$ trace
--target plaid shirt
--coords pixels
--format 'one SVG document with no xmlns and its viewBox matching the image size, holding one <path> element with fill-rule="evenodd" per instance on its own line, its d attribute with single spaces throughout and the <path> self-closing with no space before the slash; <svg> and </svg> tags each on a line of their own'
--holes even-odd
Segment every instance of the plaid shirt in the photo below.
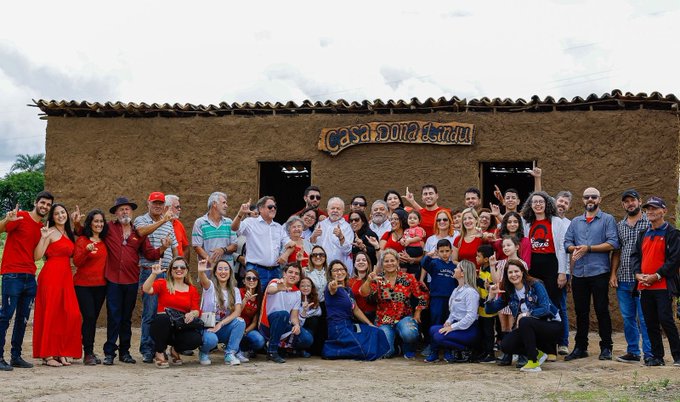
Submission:
<svg viewBox="0 0 680 402">
<path fill-rule="evenodd" d="M 650 225 L 649 221 L 645 213 L 643 213 L 641 218 L 632 227 L 628 225 L 626 218 L 624 218 L 617 223 L 617 232 L 621 249 L 619 264 L 617 271 L 617 280 L 620 282 L 635 282 L 634 274 L 630 262 L 630 256 L 635 247 L 638 236 L 641 231 L 647 229 Z"/>
</svg>

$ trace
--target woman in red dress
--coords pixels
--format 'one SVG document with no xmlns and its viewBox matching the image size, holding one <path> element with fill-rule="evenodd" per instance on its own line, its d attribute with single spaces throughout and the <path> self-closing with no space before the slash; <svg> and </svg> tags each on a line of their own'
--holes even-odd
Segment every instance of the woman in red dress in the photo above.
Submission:
<svg viewBox="0 0 680 402">
<path fill-rule="evenodd" d="M 45 366 L 58 367 L 72 364 L 66 358 L 80 358 L 82 353 L 81 342 L 81 328 L 82 320 L 74 288 L 71 266 L 71 260 L 74 250 L 74 238 L 68 213 L 64 205 L 58 203 L 53 205 L 48 215 L 47 225 L 41 229 L 41 239 L 34 251 L 36 261 L 45 255 L 46 261 L 37 279 L 38 287 L 35 301 L 33 343 L 33 358 L 42 358 Z"/>
</svg>

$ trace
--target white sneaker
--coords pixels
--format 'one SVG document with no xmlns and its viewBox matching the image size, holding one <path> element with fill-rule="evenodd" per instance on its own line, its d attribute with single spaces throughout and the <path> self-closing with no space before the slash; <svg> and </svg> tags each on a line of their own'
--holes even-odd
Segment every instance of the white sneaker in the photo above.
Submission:
<svg viewBox="0 0 680 402">
<path fill-rule="evenodd" d="M 233 354 L 235 353 L 226 353 L 224 359 L 225 364 L 230 364 L 228 365 L 233 366 L 240 365 L 241 364 L 240 360 Z"/>
<path fill-rule="evenodd" d="M 250 361 L 250 359 L 245 356 L 242 351 L 240 351 L 236 353 L 235 356 L 241 363 L 246 363 Z"/>
<path fill-rule="evenodd" d="M 211 361 L 209 357 L 209 354 L 201 352 L 199 352 L 199 363 L 202 365 L 211 365 Z"/>
</svg>

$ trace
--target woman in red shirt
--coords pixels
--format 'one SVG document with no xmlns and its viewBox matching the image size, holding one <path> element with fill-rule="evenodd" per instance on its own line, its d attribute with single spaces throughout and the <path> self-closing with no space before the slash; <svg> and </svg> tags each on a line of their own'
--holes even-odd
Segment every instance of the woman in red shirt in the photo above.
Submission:
<svg viewBox="0 0 680 402">
<path fill-rule="evenodd" d="M 385 251 L 387 249 L 391 249 L 395 251 L 399 254 L 404 251 L 404 247 L 400 242 L 400 241 L 404 234 L 404 230 L 408 228 L 408 215 L 406 211 L 400 208 L 390 213 L 390 217 L 389 219 L 392 227 L 391 231 L 384 233 L 380 241 L 381 256 Z"/>
<path fill-rule="evenodd" d="M 349 286 L 356 302 L 357 306 L 372 323 L 375 319 L 377 306 L 375 298 L 371 296 L 365 297 L 360 294 L 360 288 L 363 283 L 368 280 L 368 274 L 373 272 L 373 267 L 370 259 L 366 252 L 360 251 L 354 255 L 353 265 L 354 267 L 354 276 L 349 279 Z"/>
<path fill-rule="evenodd" d="M 467 208 L 462 213 L 462 225 L 460 235 L 454 239 L 453 248 L 451 256 L 451 260 L 458 262 L 464 260 L 470 261 L 476 265 L 478 270 L 480 269 L 476 262 L 477 248 L 482 244 L 482 233 L 479 227 L 479 218 L 477 212 L 472 208 Z"/>
<path fill-rule="evenodd" d="M 259 275 L 256 270 L 252 269 L 246 272 L 244 279 L 244 287 L 240 289 L 243 307 L 241 313 L 241 318 L 243 318 L 246 324 L 245 332 L 241 342 L 241 350 L 247 353 L 246 357 L 253 358 L 257 355 L 255 352 L 264 348 L 266 340 L 258 330 L 258 318 L 262 304 L 263 292 L 260 291 L 261 287 Z"/>
<path fill-rule="evenodd" d="M 184 314 L 184 323 L 189 324 L 199 317 L 199 293 L 192 283 L 188 271 L 188 264 L 184 258 L 179 256 L 172 259 L 169 265 L 170 271 L 165 279 L 156 279 L 158 275 L 166 271 L 158 264 L 153 265 L 151 274 L 144 283 L 142 288 L 145 293 L 150 295 L 154 294 L 158 296 L 158 305 L 157 316 L 151 324 L 150 333 L 154 342 L 155 352 L 154 363 L 159 368 L 168 368 L 169 364 L 165 355 L 168 344 L 172 345 L 171 352 L 173 365 L 181 365 L 182 361 L 177 351 L 194 350 L 202 344 L 202 333 L 192 325 L 179 329 L 173 323 L 168 314 L 169 310 L 175 310 Z"/>
<path fill-rule="evenodd" d="M 75 291 L 83 321 L 81 329 L 84 354 L 83 365 L 90 365 L 101 364 L 101 360 L 94 354 L 93 349 L 97 321 L 106 296 L 106 281 L 104 275 L 107 256 L 107 249 L 103 240 L 107 233 L 108 226 L 104 214 L 101 210 L 95 209 L 88 213 L 84 225 L 82 235 L 76 239 L 73 261 L 76 266 L 76 271 L 73 277 Z M 129 357 L 121 355 L 121 359 Z"/>
</svg>

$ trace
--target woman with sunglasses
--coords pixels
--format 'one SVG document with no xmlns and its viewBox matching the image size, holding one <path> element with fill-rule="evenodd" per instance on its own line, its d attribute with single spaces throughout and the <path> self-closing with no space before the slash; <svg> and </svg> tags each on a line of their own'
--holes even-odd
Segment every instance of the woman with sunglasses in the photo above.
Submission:
<svg viewBox="0 0 680 402">
<path fill-rule="evenodd" d="M 183 257 L 177 256 L 172 259 L 169 265 L 170 273 L 165 279 L 156 279 L 158 275 L 166 271 L 158 264 L 153 265 L 151 273 L 142 286 L 142 290 L 149 295 L 157 295 L 158 299 L 157 315 L 151 324 L 150 334 L 154 342 L 155 353 L 154 362 L 157 368 L 168 368 L 169 364 L 165 352 L 168 345 L 172 346 L 171 351 L 172 365 L 181 365 L 182 361 L 178 351 L 194 350 L 202 344 L 202 336 L 200 330 L 191 324 L 199 317 L 199 292 L 193 285 L 189 275 L 187 262 Z M 188 326 L 181 329 L 174 325 L 167 310 L 175 310 L 184 314 L 184 321 Z"/>
<path fill-rule="evenodd" d="M 316 245 L 312 247 L 310 255 L 310 264 L 304 271 L 304 276 L 312 281 L 315 287 L 318 291 L 318 299 L 322 314 L 321 313 L 320 321 L 325 323 L 326 315 L 325 296 L 323 292 L 327 284 L 327 256 L 323 247 Z M 320 325 L 314 336 L 314 343 L 311 348 L 312 354 L 319 355 L 324 342 L 326 338 L 326 325 Z"/>
<path fill-rule="evenodd" d="M 334 260 L 330 265 L 328 281 L 328 286 L 324 291 L 327 302 L 328 316 L 328 338 L 324 345 L 322 355 L 324 359 L 340 359 L 375 360 L 380 358 L 389 352 L 390 347 L 385 333 L 372 324 L 355 302 L 353 293 L 349 286 L 347 267 L 340 260 Z M 359 324 L 355 324 L 353 319 L 359 320 Z"/>
<path fill-rule="evenodd" d="M 261 287 L 259 276 L 256 270 L 251 270 L 246 271 L 244 279 L 244 287 L 240 288 L 240 293 L 243 307 L 241 313 L 241 318 L 244 319 L 246 326 L 241 343 L 241 350 L 246 352 L 247 358 L 255 358 L 256 352 L 263 349 L 266 341 L 257 328 L 258 324 L 258 318 L 262 304 L 263 292 L 260 291 Z"/>
<path fill-rule="evenodd" d="M 349 215 L 349 222 L 351 227 L 355 234 L 355 240 L 352 246 L 352 255 L 355 255 L 360 252 L 365 252 L 369 257 L 373 265 L 377 265 L 377 254 L 376 250 L 379 250 L 380 246 L 379 240 L 376 233 L 370 229 L 368 220 L 363 211 L 352 211 Z"/>
<path fill-rule="evenodd" d="M 236 285 L 236 280 L 229 262 L 221 260 L 214 264 L 212 270 L 208 268 L 207 260 L 200 260 L 198 264 L 199 281 L 203 290 L 201 305 L 201 312 L 215 313 L 215 327 L 207 328 L 203 331 L 203 341 L 199 353 L 199 361 L 201 365 L 210 365 L 209 352 L 216 347 L 219 342 L 225 344 L 224 363 L 233 366 L 250 361 L 239 351 L 246 324 L 244 319 L 240 317 L 242 309 L 242 302 L 240 293 Z M 205 274 L 212 271 L 211 279 Z"/>
</svg>

